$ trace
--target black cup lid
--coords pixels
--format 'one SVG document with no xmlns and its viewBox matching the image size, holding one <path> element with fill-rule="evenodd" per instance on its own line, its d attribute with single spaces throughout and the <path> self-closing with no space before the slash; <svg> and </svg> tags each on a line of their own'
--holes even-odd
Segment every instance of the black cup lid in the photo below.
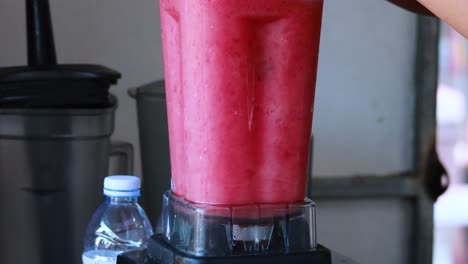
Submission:
<svg viewBox="0 0 468 264">
<path fill-rule="evenodd" d="M 49 82 L 53 83 L 59 81 L 85 81 L 83 80 L 104 82 L 110 85 L 116 84 L 121 75 L 119 72 L 103 66 L 87 64 L 62 64 L 60 65 L 24 66 L 14 67 L 0 68 L 0 85 L 16 83 L 39 82 L 37 81 L 45 82 Z"/>
<path fill-rule="evenodd" d="M 118 72 L 103 66 L 82 64 L 68 65 L 48 65 L 16 67 L 0 68 L 0 107 L 6 108 L 92 108 L 109 107 L 115 105 L 115 100 L 112 100 L 109 91 L 110 86 L 117 83 L 117 80 L 122 76 Z"/>
</svg>

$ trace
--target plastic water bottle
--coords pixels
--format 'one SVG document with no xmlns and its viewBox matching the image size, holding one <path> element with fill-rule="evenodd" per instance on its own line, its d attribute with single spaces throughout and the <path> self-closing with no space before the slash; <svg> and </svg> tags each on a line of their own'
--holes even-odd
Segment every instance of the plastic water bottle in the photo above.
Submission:
<svg viewBox="0 0 468 264">
<path fill-rule="evenodd" d="M 122 253 L 134 250 L 146 248 L 146 244 L 148 239 L 153 233 L 152 227 L 145 213 L 138 203 L 138 199 L 140 192 L 141 183 L 138 177 L 130 176 L 110 176 L 105 178 L 104 183 L 104 194 L 106 198 L 105 202 L 97 209 L 88 225 L 84 241 L 84 251 L 82 258 L 84 264 L 115 264 L 117 261 L 117 256 Z"/>
</svg>

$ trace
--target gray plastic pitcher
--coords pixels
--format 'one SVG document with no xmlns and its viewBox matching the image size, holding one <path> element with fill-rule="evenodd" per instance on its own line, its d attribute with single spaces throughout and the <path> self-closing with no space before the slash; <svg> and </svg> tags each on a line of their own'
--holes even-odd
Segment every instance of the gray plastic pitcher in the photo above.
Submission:
<svg viewBox="0 0 468 264">
<path fill-rule="evenodd" d="M 121 155 L 126 160 L 119 163 L 121 167 L 115 173 L 131 173 L 133 154 L 131 145 L 127 143 L 119 143 L 111 147 L 110 136 L 114 129 L 114 115 L 115 107 L 87 109 L 0 109 L 0 201 L 0 254 L 2 263 L 59 264 L 81 264 L 82 241 L 86 226 L 95 210 L 103 200 L 102 191 L 103 178 L 109 174 L 109 155 Z"/>
<path fill-rule="evenodd" d="M 158 223 L 162 205 L 162 200 L 164 192 L 170 189 L 171 173 L 169 150 L 167 115 L 165 98 L 164 81 L 156 81 L 140 87 L 129 90 L 129 95 L 137 100 L 137 104 L 139 129 L 143 174 L 143 181 L 142 186 L 144 195 L 142 203 L 152 223 Z"/>
</svg>

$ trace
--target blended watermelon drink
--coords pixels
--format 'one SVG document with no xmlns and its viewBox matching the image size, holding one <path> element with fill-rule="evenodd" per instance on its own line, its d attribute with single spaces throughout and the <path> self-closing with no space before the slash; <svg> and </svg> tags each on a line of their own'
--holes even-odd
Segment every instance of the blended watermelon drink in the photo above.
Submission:
<svg viewBox="0 0 468 264">
<path fill-rule="evenodd" d="M 171 157 L 174 193 L 192 202 L 229 205 L 236 205 L 260 203 L 282 203 L 302 201 L 305 195 L 314 96 L 323 4 L 323 0 L 160 0 Z"/>
</svg>

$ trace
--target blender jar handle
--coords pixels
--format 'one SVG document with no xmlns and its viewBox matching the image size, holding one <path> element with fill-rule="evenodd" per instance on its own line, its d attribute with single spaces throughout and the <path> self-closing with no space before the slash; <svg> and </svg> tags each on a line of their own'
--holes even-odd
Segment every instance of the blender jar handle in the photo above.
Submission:
<svg viewBox="0 0 468 264">
<path fill-rule="evenodd" d="M 109 166 L 109 175 L 123 174 L 126 175 L 134 175 L 134 151 L 133 146 L 131 143 L 120 141 L 111 141 L 110 158 L 116 158 L 117 169 L 113 172 L 111 166 Z M 111 161 L 110 164 L 114 164 Z"/>
</svg>

